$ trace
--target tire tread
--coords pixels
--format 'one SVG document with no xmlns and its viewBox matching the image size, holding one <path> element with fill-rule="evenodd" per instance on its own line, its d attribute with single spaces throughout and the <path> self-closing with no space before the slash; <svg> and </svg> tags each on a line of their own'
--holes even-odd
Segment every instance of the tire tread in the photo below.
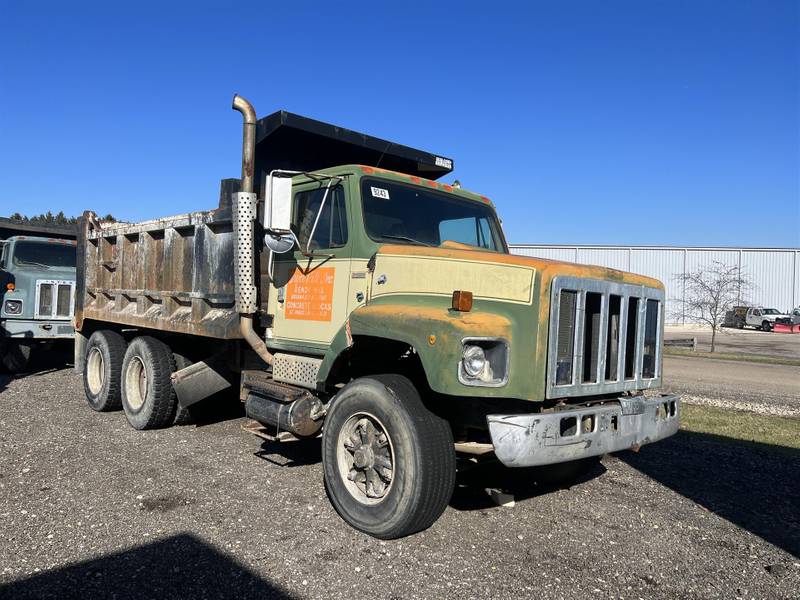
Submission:
<svg viewBox="0 0 800 600">
<path fill-rule="evenodd" d="M 99 412 L 119 411 L 122 407 L 121 386 L 121 371 L 127 348 L 127 343 L 124 337 L 116 331 L 107 329 L 94 332 L 90 338 L 86 348 L 87 356 L 90 349 L 94 346 L 104 347 L 108 356 L 103 358 L 109 363 L 105 375 L 107 386 L 104 394 L 102 389 L 100 394 L 104 397 L 99 404 L 94 405 L 90 403 L 91 407 Z M 86 368 L 84 368 L 84 387 L 87 398 L 91 397 L 86 380 Z"/>
<path fill-rule="evenodd" d="M 139 356 L 146 368 L 150 367 L 151 373 L 148 373 L 148 388 L 145 406 L 150 403 L 152 408 L 144 422 L 134 423 L 126 410 L 131 426 L 143 430 L 161 428 L 171 425 L 175 418 L 177 402 L 170 376 L 174 370 L 175 362 L 169 346 L 160 340 L 150 336 L 141 336 L 134 339 L 128 347 L 128 353 L 131 357 L 135 354 Z M 129 358 L 126 353 L 126 363 Z"/>
<path fill-rule="evenodd" d="M 423 403 L 417 390 L 408 378 L 395 374 L 382 374 L 365 377 L 361 380 L 370 380 L 384 387 L 410 419 L 418 446 L 416 475 L 419 479 L 419 489 L 423 490 L 416 504 L 401 518 L 388 527 L 378 530 L 368 530 L 350 523 L 369 534 L 382 539 L 393 539 L 413 534 L 430 527 L 447 507 L 455 486 L 456 460 L 451 429 L 446 421 L 429 411 Z M 334 505 L 343 517 L 348 520 L 347 515 L 343 513 L 329 486 L 329 494 Z"/>
</svg>

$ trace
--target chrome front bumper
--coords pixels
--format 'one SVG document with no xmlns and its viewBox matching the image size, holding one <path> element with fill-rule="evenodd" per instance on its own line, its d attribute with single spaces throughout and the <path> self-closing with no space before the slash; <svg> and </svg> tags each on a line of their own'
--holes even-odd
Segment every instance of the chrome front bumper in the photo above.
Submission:
<svg viewBox="0 0 800 600">
<path fill-rule="evenodd" d="M 487 415 L 487 421 L 495 453 L 502 463 L 510 467 L 524 467 L 560 463 L 642 446 L 668 437 L 678 432 L 680 405 L 678 396 L 663 395 L 655 397 L 624 397 L 588 407 L 572 408 L 557 412 L 516 415 Z"/>
</svg>

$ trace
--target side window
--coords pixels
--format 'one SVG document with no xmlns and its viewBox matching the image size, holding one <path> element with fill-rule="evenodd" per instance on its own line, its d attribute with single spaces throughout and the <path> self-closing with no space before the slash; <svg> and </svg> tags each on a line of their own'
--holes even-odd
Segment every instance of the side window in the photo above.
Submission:
<svg viewBox="0 0 800 600">
<path fill-rule="evenodd" d="M 347 222 L 343 187 L 341 185 L 330 188 L 324 207 L 319 217 L 310 249 L 326 249 L 343 247 L 346 243 L 348 237 Z M 325 186 L 317 189 L 300 192 L 294 195 L 292 218 L 292 228 L 300 243 L 305 250 L 325 193 Z"/>
<path fill-rule="evenodd" d="M 756 316 L 761 316 L 761 310 L 757 309 L 756 309 L 754 310 L 753 311 L 753 315 Z"/>
<path fill-rule="evenodd" d="M 439 227 L 440 243 L 448 240 L 487 249 L 496 250 L 494 239 L 491 232 L 491 226 L 487 218 L 480 218 L 468 217 L 441 221 Z"/>
<path fill-rule="evenodd" d="M 440 240 L 441 242 L 448 240 L 470 245 L 477 246 L 477 231 L 474 217 L 465 218 L 441 221 L 439 226 Z"/>
</svg>

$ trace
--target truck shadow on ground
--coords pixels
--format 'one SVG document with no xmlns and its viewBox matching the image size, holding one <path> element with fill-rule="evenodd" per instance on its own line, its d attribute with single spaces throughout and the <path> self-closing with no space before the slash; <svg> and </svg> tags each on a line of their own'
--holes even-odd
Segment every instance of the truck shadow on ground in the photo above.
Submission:
<svg viewBox="0 0 800 600">
<path fill-rule="evenodd" d="M 450 502 L 451 507 L 459 511 L 482 510 L 497 507 L 496 502 L 487 494 L 487 489 L 494 489 L 513 496 L 514 502 L 534 498 L 589 481 L 606 473 L 606 468 L 600 463 L 592 464 L 574 473 L 563 471 L 560 466 L 531 468 L 510 468 L 503 465 L 497 460 L 474 466 L 468 465 L 457 472 L 456 486 Z"/>
<path fill-rule="evenodd" d="M 800 451 L 794 449 L 681 430 L 673 437 L 642 449 L 640 453 L 624 452 L 616 456 L 639 471 L 721 517 L 795 556 L 800 555 Z"/>
<path fill-rule="evenodd" d="M 199 538 L 188 534 L 181 534 L 121 552 L 67 566 L 8 583 L 0 579 L 0 600 L 21 600 L 47 598 L 90 600 L 112 598 L 121 600 L 147 598 L 292 598 L 285 590 L 256 574 L 246 567 Z"/>
<path fill-rule="evenodd" d="M 321 436 L 316 438 L 284 441 L 278 441 L 264 440 L 259 450 L 254 453 L 256 457 L 278 466 L 293 467 L 315 464 L 321 462 Z"/>
</svg>

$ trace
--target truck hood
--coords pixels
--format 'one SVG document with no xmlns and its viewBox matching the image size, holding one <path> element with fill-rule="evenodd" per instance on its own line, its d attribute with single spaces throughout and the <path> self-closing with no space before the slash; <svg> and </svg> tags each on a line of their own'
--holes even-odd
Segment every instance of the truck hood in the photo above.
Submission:
<svg viewBox="0 0 800 600">
<path fill-rule="evenodd" d="M 448 241 L 444 247 L 431 247 L 404 245 L 385 245 L 380 247 L 375 257 L 372 290 L 372 298 L 393 295 L 408 295 L 451 296 L 454 290 L 471 291 L 475 299 L 526 304 L 532 304 L 537 279 L 546 290 L 555 276 L 569 276 L 618 282 L 660 289 L 665 288 L 661 282 L 652 278 L 608 268 L 484 251 Z"/>
</svg>

